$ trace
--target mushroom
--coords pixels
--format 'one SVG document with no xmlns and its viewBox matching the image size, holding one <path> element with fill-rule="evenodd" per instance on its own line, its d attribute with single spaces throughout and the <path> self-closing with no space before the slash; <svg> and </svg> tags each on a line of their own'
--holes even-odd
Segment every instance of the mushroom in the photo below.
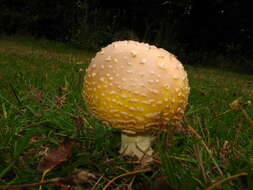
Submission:
<svg viewBox="0 0 253 190">
<path fill-rule="evenodd" d="M 168 129 L 169 125 L 175 125 L 181 121 L 188 102 L 188 97 L 190 89 L 188 83 L 187 74 L 179 60 L 172 54 L 165 50 L 148 44 L 135 41 L 117 41 L 100 50 L 92 60 L 85 74 L 83 94 L 88 108 L 91 114 L 100 120 L 106 125 L 121 129 L 122 133 L 120 154 L 136 157 L 140 160 L 144 158 L 152 158 L 153 151 L 151 146 L 155 131 L 164 131 Z"/>
</svg>

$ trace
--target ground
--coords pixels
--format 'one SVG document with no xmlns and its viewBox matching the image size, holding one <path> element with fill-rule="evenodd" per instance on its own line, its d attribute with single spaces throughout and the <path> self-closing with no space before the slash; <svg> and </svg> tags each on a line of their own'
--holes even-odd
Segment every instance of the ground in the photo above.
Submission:
<svg viewBox="0 0 253 190">
<path fill-rule="evenodd" d="M 80 188 L 93 189 L 149 189 L 173 188 L 178 189 L 214 189 L 215 185 L 222 184 L 221 189 L 228 190 L 248 188 L 253 188 L 247 181 L 252 176 L 253 156 L 253 145 L 252 141 L 253 127 L 252 123 L 253 111 L 253 76 L 207 67 L 185 65 L 191 86 L 191 92 L 183 126 L 175 131 L 161 134 L 157 134 L 157 139 L 153 147 L 156 152 L 154 164 L 144 168 L 140 163 L 129 158 L 124 158 L 118 154 L 120 146 L 120 132 L 105 126 L 89 115 L 81 94 L 85 70 L 90 60 L 96 53 L 77 49 L 65 44 L 27 37 L 14 36 L 10 37 L 2 36 L 0 42 L 0 185 L 7 185 L 9 189 L 15 188 L 9 185 L 27 185 L 40 182 L 44 173 L 44 180 L 51 184 L 40 186 L 44 189 L 76 189 Z M 38 189 L 39 184 L 32 184 L 36 187 L 30 187 L 25 189 Z M 54 181 L 57 177 L 58 181 Z"/>
</svg>

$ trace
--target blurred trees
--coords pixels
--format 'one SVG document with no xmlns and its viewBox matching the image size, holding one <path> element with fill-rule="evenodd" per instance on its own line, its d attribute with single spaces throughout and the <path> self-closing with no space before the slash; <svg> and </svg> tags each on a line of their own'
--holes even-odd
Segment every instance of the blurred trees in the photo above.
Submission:
<svg viewBox="0 0 253 190">
<path fill-rule="evenodd" d="M 252 43 L 253 31 L 252 12 L 249 0 L 183 0 L 128 0 L 122 1 L 102 0 L 13 0 L 1 0 L 0 9 L 0 33 L 4 33 L 8 34 L 19 33 L 31 34 L 35 36 L 64 41 L 68 41 L 81 48 L 88 48 L 96 50 L 114 40 L 129 39 L 136 39 L 160 46 L 176 53 L 183 58 L 190 54 L 194 54 L 193 62 L 199 59 L 198 55 L 203 58 L 206 52 L 214 51 L 233 56 L 237 55 L 251 57 L 253 49 L 253 41 Z"/>
<path fill-rule="evenodd" d="M 75 1 L 63 0 L 57 0 L 51 1 L 47 0 L 43 1 L 39 0 L 1 0 L 0 7 L 0 32 L 9 34 L 18 33 L 26 33 L 31 34 L 37 36 L 41 36 L 46 37 L 52 39 L 63 39 L 69 35 L 69 29 L 73 24 L 76 10 Z"/>
</svg>

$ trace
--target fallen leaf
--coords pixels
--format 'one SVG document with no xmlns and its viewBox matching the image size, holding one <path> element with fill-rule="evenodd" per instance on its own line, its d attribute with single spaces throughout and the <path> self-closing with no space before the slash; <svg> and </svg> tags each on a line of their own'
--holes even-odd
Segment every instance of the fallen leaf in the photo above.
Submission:
<svg viewBox="0 0 253 190">
<path fill-rule="evenodd" d="M 67 96 L 63 96 L 61 97 L 57 97 L 57 105 L 58 109 L 60 109 L 65 105 L 66 97 Z"/>
<path fill-rule="evenodd" d="M 57 188 L 59 190 L 74 190 L 75 188 L 75 187 L 71 185 L 59 184 L 58 183 Z"/>
<path fill-rule="evenodd" d="M 151 190 L 166 190 L 164 189 L 169 190 L 176 190 L 175 188 L 171 187 L 168 183 L 166 179 L 166 177 L 160 176 L 161 177 L 157 177 L 155 178 L 153 183 L 151 184 L 150 185 L 147 181 L 144 186 L 147 187 L 144 189 Z"/>
<path fill-rule="evenodd" d="M 68 90 L 68 88 L 66 87 L 59 87 L 59 91 L 62 92 L 67 92 Z"/>
<path fill-rule="evenodd" d="M 62 178 L 61 182 L 62 183 L 58 185 L 58 189 L 61 190 L 70 190 L 79 189 L 83 189 L 87 190 L 92 188 L 96 182 L 97 181 L 97 177 L 94 174 L 90 173 L 87 171 L 79 169 L 75 169 L 69 176 Z"/>
<path fill-rule="evenodd" d="M 238 98 L 229 104 L 230 108 L 234 110 L 239 110 L 241 108 L 242 102 L 241 101 L 242 97 L 240 97 Z"/>
<path fill-rule="evenodd" d="M 44 93 L 42 91 L 38 91 L 35 95 L 36 100 L 39 100 L 37 101 L 42 102 L 44 98 Z"/>
<path fill-rule="evenodd" d="M 43 171 L 54 168 L 55 167 L 64 162 L 68 161 L 71 156 L 72 152 L 72 148 L 74 143 L 74 141 L 69 139 L 67 139 L 63 141 L 63 142 L 59 147 L 48 152 L 47 152 L 42 161 L 38 166 L 37 169 Z"/>
<path fill-rule="evenodd" d="M 38 142 L 41 138 L 41 136 L 33 136 L 29 141 L 29 145 L 32 145 Z"/>
<path fill-rule="evenodd" d="M 84 170 L 79 169 L 75 169 L 74 173 L 73 171 L 72 181 L 77 185 L 93 184 L 95 183 L 96 176 L 95 175 Z"/>
</svg>

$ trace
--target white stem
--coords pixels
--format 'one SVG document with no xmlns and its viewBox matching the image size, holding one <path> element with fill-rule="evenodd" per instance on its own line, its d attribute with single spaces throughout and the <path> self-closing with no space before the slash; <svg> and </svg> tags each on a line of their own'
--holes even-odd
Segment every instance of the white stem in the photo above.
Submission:
<svg viewBox="0 0 253 190">
<path fill-rule="evenodd" d="M 130 135 L 123 133 L 122 132 L 121 140 L 122 142 L 120 152 L 121 154 L 133 157 L 136 156 L 139 160 L 146 159 L 152 159 L 152 157 L 153 151 L 151 147 L 152 141 L 155 138 L 152 136 L 146 136 Z"/>
</svg>

